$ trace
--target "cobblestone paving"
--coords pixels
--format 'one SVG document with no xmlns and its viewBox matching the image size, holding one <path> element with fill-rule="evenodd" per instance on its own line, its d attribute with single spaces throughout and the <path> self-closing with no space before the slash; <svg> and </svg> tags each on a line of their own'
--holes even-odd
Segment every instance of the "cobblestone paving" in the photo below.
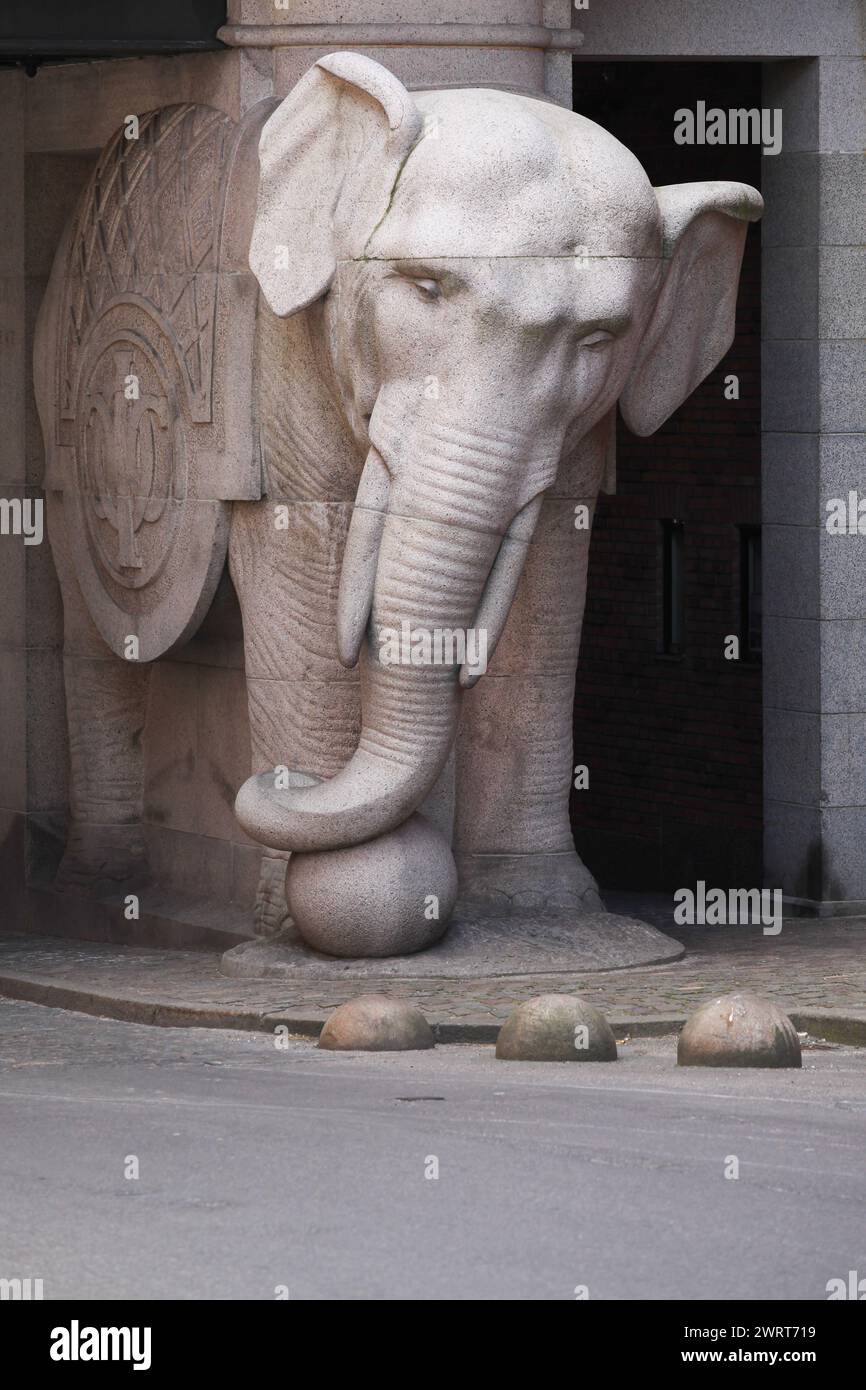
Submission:
<svg viewBox="0 0 866 1390">
<path fill-rule="evenodd" d="M 786 920 L 779 936 L 764 936 L 758 928 L 707 928 L 675 932 L 688 949 L 685 958 L 667 965 L 584 975 L 564 974 L 466 980 L 326 979 L 294 983 L 230 979 L 219 973 L 219 955 L 209 952 L 173 951 L 17 937 L 0 940 L 0 994 L 146 1022 L 195 1022 L 242 1028 L 270 1026 L 281 1019 L 303 1023 L 307 1032 L 336 1006 L 359 993 L 380 990 L 416 1001 L 432 1023 L 442 1025 L 497 1025 L 517 1002 L 547 991 L 578 993 L 605 1009 L 613 1019 L 683 1016 L 709 995 L 745 987 L 771 997 L 790 1010 L 835 1009 L 854 1014 L 866 1012 L 866 918 L 829 921 Z"/>
</svg>

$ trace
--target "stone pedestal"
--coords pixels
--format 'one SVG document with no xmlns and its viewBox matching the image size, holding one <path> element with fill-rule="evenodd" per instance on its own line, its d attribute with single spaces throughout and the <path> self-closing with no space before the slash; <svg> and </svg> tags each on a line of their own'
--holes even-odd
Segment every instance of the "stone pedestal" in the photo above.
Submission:
<svg viewBox="0 0 866 1390">
<path fill-rule="evenodd" d="M 273 940 L 244 943 L 228 950 L 222 957 L 221 971 L 229 976 L 294 980 L 391 978 L 396 979 L 464 979 L 555 974 L 568 971 L 577 974 L 659 964 L 681 958 L 685 949 L 679 942 L 636 919 L 605 912 L 587 914 L 571 922 L 563 918 L 512 914 L 499 917 L 474 917 L 458 912 L 443 939 L 431 948 L 408 956 L 362 959 L 335 959 L 310 950 L 294 932 Z"/>
</svg>

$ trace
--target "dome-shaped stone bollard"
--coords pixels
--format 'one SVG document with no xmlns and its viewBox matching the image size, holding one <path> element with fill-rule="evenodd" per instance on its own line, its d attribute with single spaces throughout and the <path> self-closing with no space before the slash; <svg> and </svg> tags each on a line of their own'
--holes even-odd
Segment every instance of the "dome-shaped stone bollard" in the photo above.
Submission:
<svg viewBox="0 0 866 1390">
<path fill-rule="evenodd" d="M 332 1050 L 401 1051 L 433 1048 L 435 1042 L 431 1028 L 423 1015 L 414 1005 L 402 1000 L 379 994 L 365 994 L 357 997 L 338 1007 L 327 1020 L 318 1038 L 318 1048 Z"/>
<path fill-rule="evenodd" d="M 678 1041 L 677 1062 L 681 1066 L 801 1068 L 801 1048 L 796 1030 L 787 1015 L 773 1003 L 748 992 L 737 992 L 718 997 L 699 1007 L 685 1024 Z"/>
<path fill-rule="evenodd" d="M 361 958 L 411 954 L 432 945 L 444 934 L 457 897 L 457 870 L 450 847 L 436 827 L 420 814 L 414 814 L 396 830 L 358 845 L 333 850 L 291 854 L 286 875 L 286 900 L 295 926 L 310 948 L 338 957 Z"/>
<path fill-rule="evenodd" d="M 574 1061 L 613 1061 L 617 1059 L 617 1049 L 614 1035 L 604 1015 L 591 1003 L 576 997 L 557 994 L 545 994 L 526 1001 L 515 1008 L 500 1030 L 496 1046 L 496 1057 L 503 1060 Z"/>
</svg>

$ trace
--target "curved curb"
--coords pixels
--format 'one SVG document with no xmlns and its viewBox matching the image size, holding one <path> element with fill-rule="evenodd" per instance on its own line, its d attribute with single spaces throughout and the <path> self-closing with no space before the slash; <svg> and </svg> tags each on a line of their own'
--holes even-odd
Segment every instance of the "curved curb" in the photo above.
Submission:
<svg viewBox="0 0 866 1390">
<path fill-rule="evenodd" d="M 0 997 L 43 1005 L 113 1020 L 162 1027 L 195 1027 L 269 1033 L 284 1025 L 291 1035 L 316 1039 L 331 1009 L 309 1016 L 279 1010 L 263 1012 L 140 999 L 131 995 L 103 994 L 87 989 L 52 983 L 22 974 L 0 974 Z M 828 1042 L 866 1048 L 866 1011 L 854 1013 L 832 1008 L 788 1009 L 788 1015 L 797 1029 Z M 686 1014 L 633 1016 L 613 1014 L 607 1016 L 617 1038 L 659 1037 L 677 1033 L 685 1023 Z M 430 1023 L 437 1043 L 495 1043 L 501 1024 L 497 1022 L 476 1022 L 455 1019 Z"/>
</svg>

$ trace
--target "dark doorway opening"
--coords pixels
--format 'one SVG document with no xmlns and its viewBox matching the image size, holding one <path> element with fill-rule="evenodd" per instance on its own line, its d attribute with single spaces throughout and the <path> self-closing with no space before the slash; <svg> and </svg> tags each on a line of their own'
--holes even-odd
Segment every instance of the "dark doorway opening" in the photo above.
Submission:
<svg viewBox="0 0 866 1390">
<path fill-rule="evenodd" d="M 575 761 L 589 766 L 589 788 L 572 792 L 572 820 L 577 847 L 603 887 L 669 890 L 702 877 L 714 887 L 761 883 L 761 644 L 755 626 L 761 590 L 754 571 L 760 556 L 760 235 L 759 223 L 749 231 L 740 287 L 736 339 L 726 358 L 654 437 L 639 440 L 618 422 L 616 495 L 601 497 L 592 541 L 587 602 L 575 701 Z M 761 149 L 753 145 L 679 145 L 674 142 L 675 112 L 686 107 L 761 108 L 761 66 L 749 63 L 586 62 L 574 64 L 574 109 L 605 127 L 638 156 L 654 185 L 728 178 L 760 187 Z M 739 639 L 739 660 L 729 657 L 731 635 Z"/>
</svg>

